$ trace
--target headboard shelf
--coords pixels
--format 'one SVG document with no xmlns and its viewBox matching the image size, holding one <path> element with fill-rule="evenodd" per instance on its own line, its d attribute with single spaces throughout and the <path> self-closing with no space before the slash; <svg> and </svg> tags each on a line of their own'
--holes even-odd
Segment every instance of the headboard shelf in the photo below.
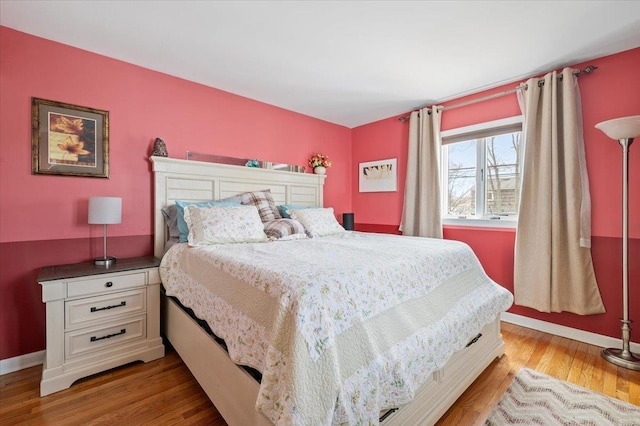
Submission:
<svg viewBox="0 0 640 426">
<path fill-rule="evenodd" d="M 245 192 L 270 189 L 276 204 L 323 206 L 323 188 L 325 176 L 295 172 L 196 161 L 152 156 L 151 160 L 154 174 L 154 254 L 158 257 L 162 256 L 167 238 L 162 208 L 175 203 L 176 200 L 193 201 L 205 201 L 225 198 Z"/>
</svg>

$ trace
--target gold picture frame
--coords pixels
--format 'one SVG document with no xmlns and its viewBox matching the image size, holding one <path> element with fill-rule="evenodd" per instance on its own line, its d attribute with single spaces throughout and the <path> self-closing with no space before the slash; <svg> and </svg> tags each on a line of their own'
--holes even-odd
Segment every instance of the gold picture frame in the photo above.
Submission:
<svg viewBox="0 0 640 426">
<path fill-rule="evenodd" d="M 37 98 L 32 98 L 32 174 L 75 176 L 105 178 L 109 178 L 109 112 L 102 110 Z"/>
</svg>

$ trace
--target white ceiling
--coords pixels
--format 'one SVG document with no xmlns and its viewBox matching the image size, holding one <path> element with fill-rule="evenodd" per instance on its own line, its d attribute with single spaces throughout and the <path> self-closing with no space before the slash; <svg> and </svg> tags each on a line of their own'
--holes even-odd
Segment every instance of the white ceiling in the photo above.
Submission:
<svg viewBox="0 0 640 426">
<path fill-rule="evenodd" d="M 573 64 L 640 46 L 640 1 L 55 1 L 0 0 L 0 23 L 5 26 L 193 81 L 351 128 L 408 111 Z"/>
</svg>

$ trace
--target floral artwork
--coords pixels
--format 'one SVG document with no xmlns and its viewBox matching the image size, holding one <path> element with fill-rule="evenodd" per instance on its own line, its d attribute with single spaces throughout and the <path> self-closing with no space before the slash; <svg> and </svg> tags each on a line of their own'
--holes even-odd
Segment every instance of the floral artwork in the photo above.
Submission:
<svg viewBox="0 0 640 426">
<path fill-rule="evenodd" d="M 33 174 L 42 174 L 109 178 L 108 149 L 108 112 L 90 108 L 41 99 L 32 98 L 32 170 Z"/>
<path fill-rule="evenodd" d="M 66 164 L 74 164 L 80 166 L 95 166 L 95 133 L 96 121 L 94 120 L 59 114 L 49 113 L 49 163 Z"/>
</svg>

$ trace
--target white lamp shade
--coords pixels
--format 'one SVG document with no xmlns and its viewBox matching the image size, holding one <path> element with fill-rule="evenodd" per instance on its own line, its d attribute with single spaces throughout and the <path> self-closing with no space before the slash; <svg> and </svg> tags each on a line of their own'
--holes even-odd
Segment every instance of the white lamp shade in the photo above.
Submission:
<svg viewBox="0 0 640 426">
<path fill-rule="evenodd" d="M 609 137 L 615 140 L 634 138 L 640 136 L 640 115 L 632 116 L 618 118 L 602 122 L 595 125 L 595 127 L 601 130 Z"/>
<path fill-rule="evenodd" d="M 118 197 L 89 197 L 88 218 L 88 224 L 121 224 L 122 202 L 122 198 Z"/>
</svg>

